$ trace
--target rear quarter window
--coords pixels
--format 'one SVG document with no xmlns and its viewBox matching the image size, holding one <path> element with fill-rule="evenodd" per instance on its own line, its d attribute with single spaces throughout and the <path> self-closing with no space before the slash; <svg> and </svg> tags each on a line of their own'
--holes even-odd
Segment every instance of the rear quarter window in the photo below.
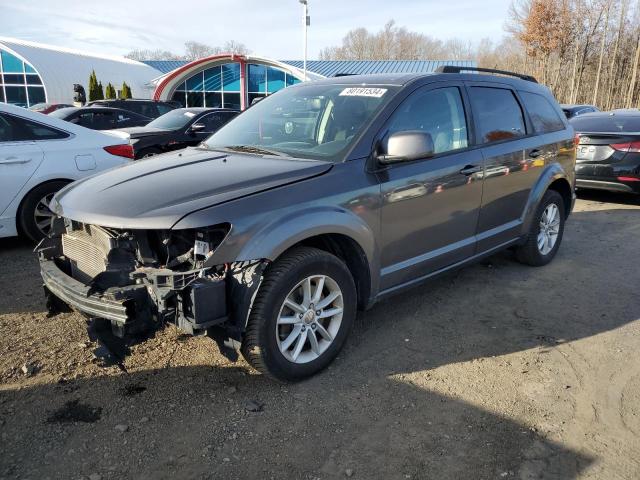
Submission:
<svg viewBox="0 0 640 480">
<path fill-rule="evenodd" d="M 493 143 L 517 138 L 526 135 L 526 129 L 522 110 L 514 94 L 510 89 L 491 87 L 473 87 L 469 90 L 473 113 L 477 127 L 478 143 Z"/>
<path fill-rule="evenodd" d="M 522 100 L 531 120 L 535 133 L 546 133 L 558 131 L 565 128 L 564 124 L 556 110 L 553 106 L 544 96 L 533 93 L 520 91 L 519 93 Z"/>
</svg>

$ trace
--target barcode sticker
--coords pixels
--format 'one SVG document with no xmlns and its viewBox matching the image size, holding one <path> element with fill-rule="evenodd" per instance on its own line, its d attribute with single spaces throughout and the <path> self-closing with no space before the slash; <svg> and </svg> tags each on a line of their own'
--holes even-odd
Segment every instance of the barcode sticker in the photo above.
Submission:
<svg viewBox="0 0 640 480">
<path fill-rule="evenodd" d="M 200 255 L 205 256 L 209 253 L 210 249 L 209 243 L 207 242 L 202 241 L 198 240 L 195 240 L 194 249 L 194 254 L 196 255 Z"/>
<path fill-rule="evenodd" d="M 371 97 L 380 98 L 386 93 L 387 89 L 383 88 L 377 88 L 355 87 L 350 87 L 344 89 L 340 94 L 340 96 L 356 96 Z"/>
</svg>

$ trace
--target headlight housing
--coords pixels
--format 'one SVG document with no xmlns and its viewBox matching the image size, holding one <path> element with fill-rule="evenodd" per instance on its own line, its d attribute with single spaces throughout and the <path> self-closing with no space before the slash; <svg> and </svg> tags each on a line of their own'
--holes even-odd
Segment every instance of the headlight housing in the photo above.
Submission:
<svg viewBox="0 0 640 480">
<path fill-rule="evenodd" d="M 161 265 L 165 268 L 182 271 L 202 268 L 205 261 L 212 256 L 230 232 L 231 228 L 231 223 L 223 223 L 212 226 L 194 229 L 180 230 L 156 231 L 149 236 L 150 246 L 156 255 Z"/>
</svg>

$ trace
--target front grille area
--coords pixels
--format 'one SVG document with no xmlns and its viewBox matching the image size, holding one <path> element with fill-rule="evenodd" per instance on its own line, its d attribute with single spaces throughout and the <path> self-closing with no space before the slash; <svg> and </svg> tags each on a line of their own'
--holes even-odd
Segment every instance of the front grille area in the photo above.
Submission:
<svg viewBox="0 0 640 480">
<path fill-rule="evenodd" d="M 64 256 L 70 260 L 72 271 L 72 276 L 83 283 L 87 283 L 100 273 L 106 271 L 108 264 L 108 258 L 109 252 L 115 247 L 115 240 L 114 236 L 104 229 L 91 225 L 83 225 L 62 235 L 62 249 Z"/>
</svg>

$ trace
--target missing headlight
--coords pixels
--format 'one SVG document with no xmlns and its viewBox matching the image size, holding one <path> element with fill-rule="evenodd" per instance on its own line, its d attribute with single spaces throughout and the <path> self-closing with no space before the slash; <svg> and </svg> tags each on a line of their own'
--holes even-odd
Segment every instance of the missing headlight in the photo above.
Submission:
<svg viewBox="0 0 640 480">
<path fill-rule="evenodd" d="M 181 271 L 202 268 L 204 263 L 215 251 L 231 229 L 229 222 L 209 227 L 185 230 L 163 231 L 158 231 L 155 241 L 151 242 L 162 267 Z"/>
</svg>

